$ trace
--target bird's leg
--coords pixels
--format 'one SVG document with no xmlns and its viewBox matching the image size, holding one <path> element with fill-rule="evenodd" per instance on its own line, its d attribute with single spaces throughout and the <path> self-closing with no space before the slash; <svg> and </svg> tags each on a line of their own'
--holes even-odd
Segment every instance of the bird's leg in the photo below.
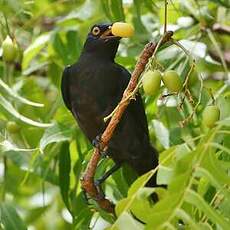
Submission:
<svg viewBox="0 0 230 230">
<path fill-rule="evenodd" d="M 100 154 L 102 158 L 106 158 L 108 154 L 107 153 L 106 149 L 104 149 L 102 148 L 101 139 L 101 135 L 97 135 L 95 139 L 93 139 L 92 144 L 94 147 L 99 149 Z"/>
<path fill-rule="evenodd" d="M 111 175 L 121 167 L 121 164 L 117 163 L 115 163 L 115 165 L 106 172 L 103 176 L 98 179 L 95 180 L 94 183 L 99 193 L 103 194 L 104 196 L 104 193 L 101 187 L 101 184 Z"/>
<path fill-rule="evenodd" d="M 95 148 L 99 148 L 100 146 L 101 139 L 101 135 L 97 135 L 95 139 L 92 140 L 92 144 Z"/>
</svg>

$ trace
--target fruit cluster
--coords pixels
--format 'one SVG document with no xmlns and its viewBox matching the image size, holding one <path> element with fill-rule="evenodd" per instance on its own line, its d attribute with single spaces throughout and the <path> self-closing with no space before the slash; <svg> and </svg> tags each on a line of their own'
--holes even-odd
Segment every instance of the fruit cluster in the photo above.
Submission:
<svg viewBox="0 0 230 230">
<path fill-rule="evenodd" d="M 161 80 L 162 80 L 167 89 L 172 93 L 178 94 L 182 89 L 183 88 L 183 84 L 177 72 L 173 70 L 169 70 L 164 72 L 163 74 L 158 70 L 149 70 L 143 74 L 142 81 L 142 83 L 145 94 L 151 96 L 156 95 L 160 88 L 161 84 Z M 204 109 L 202 118 L 202 122 L 206 127 L 211 128 L 212 128 L 219 119 L 220 117 L 220 112 L 219 108 L 215 105 L 209 105 Z"/>
<path fill-rule="evenodd" d="M 150 70 L 143 74 L 142 82 L 144 91 L 147 95 L 155 95 L 158 91 L 160 87 L 161 83 L 161 79 L 162 80 L 164 84 L 170 92 L 175 93 L 179 93 L 182 88 L 182 82 L 177 72 L 173 70 L 170 70 L 163 73 L 163 76 L 160 71 L 156 70 L 152 71 Z"/>
</svg>

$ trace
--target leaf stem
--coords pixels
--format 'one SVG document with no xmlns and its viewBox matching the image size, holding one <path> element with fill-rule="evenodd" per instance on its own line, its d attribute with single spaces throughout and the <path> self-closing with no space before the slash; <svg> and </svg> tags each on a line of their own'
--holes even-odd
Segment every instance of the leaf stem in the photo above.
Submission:
<svg viewBox="0 0 230 230">
<path fill-rule="evenodd" d="M 219 46 L 211 30 L 210 29 L 206 29 L 206 31 L 211 42 L 213 43 L 214 47 L 216 50 L 221 60 L 225 73 L 227 80 L 228 78 L 228 69 L 225 59 Z"/>
<path fill-rule="evenodd" d="M 8 22 L 7 17 L 4 12 L 3 15 L 5 21 L 5 25 L 7 33 L 11 38 L 12 40 L 13 38 L 13 37 L 10 31 L 10 28 Z"/>
<path fill-rule="evenodd" d="M 167 9 L 168 5 L 168 0 L 165 0 L 165 9 L 163 10 L 165 10 L 164 14 L 165 12 L 164 19 L 164 33 L 166 33 L 167 29 L 167 13 L 168 7 Z"/>
</svg>

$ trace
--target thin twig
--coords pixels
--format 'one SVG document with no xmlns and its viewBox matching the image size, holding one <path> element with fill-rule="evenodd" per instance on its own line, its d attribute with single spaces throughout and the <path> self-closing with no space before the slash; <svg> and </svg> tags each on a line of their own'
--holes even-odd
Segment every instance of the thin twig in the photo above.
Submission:
<svg viewBox="0 0 230 230">
<path fill-rule="evenodd" d="M 189 57 L 191 56 L 188 50 L 182 45 L 177 41 L 176 40 L 172 40 L 173 44 L 174 44 L 183 50 L 185 54 Z"/>
<path fill-rule="evenodd" d="M 222 25 L 218 23 L 214 23 L 216 24 L 213 24 L 212 29 L 212 31 L 216 32 L 220 34 L 223 34 L 230 35 L 230 26 L 226 25 Z"/>
<path fill-rule="evenodd" d="M 226 78 L 228 77 L 228 68 L 224 57 L 220 47 L 219 47 L 218 43 L 213 34 L 211 30 L 209 29 L 206 30 L 206 31 L 209 38 L 212 43 L 213 43 L 214 47 L 220 58 L 225 72 Z"/>
<path fill-rule="evenodd" d="M 113 135 L 114 131 L 118 124 L 121 118 L 131 99 L 130 95 L 132 95 L 135 90 L 138 83 L 138 80 L 141 74 L 144 70 L 147 63 L 157 47 L 154 43 L 150 42 L 145 47 L 140 56 L 139 60 L 136 65 L 128 85 L 123 94 L 123 96 L 114 113 L 109 123 L 106 128 L 101 137 L 101 142 L 100 147 L 102 150 L 107 148 L 108 144 L 110 140 Z M 89 196 L 96 201 L 100 207 L 108 212 L 114 213 L 114 204 L 103 196 L 97 189 L 94 183 L 94 176 L 96 171 L 97 165 L 100 159 L 100 150 L 97 148 L 95 148 L 94 152 L 88 164 L 85 172 L 81 181 L 82 187 Z M 173 34 L 172 32 L 167 32 L 161 40 L 160 44 L 168 42 L 171 38 Z"/>
<path fill-rule="evenodd" d="M 7 33 L 11 38 L 12 40 L 13 38 L 13 37 L 10 31 L 9 25 L 8 22 L 7 17 L 4 12 L 3 15 L 5 21 L 5 25 Z"/>
<path fill-rule="evenodd" d="M 195 64 L 195 60 L 193 60 L 193 62 L 187 75 L 186 76 L 185 80 L 183 84 L 183 89 L 186 88 L 187 88 L 189 79 L 191 74 L 193 71 L 196 65 Z"/>
<path fill-rule="evenodd" d="M 167 29 L 167 13 L 168 7 L 167 9 L 168 3 L 168 2 L 169 1 L 165 0 L 165 9 L 163 10 L 165 10 L 164 14 L 165 12 L 164 19 L 164 33 L 166 33 Z"/>
</svg>

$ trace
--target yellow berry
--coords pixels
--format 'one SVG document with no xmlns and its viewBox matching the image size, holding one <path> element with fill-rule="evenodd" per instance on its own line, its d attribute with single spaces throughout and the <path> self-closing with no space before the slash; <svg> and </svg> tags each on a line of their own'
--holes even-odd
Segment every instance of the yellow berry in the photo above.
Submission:
<svg viewBox="0 0 230 230">
<path fill-rule="evenodd" d="M 134 32 L 134 30 L 133 26 L 127 23 L 121 22 L 117 22 L 112 25 L 112 34 L 116 36 L 123 37 L 129 37 L 133 36 Z"/>
</svg>

